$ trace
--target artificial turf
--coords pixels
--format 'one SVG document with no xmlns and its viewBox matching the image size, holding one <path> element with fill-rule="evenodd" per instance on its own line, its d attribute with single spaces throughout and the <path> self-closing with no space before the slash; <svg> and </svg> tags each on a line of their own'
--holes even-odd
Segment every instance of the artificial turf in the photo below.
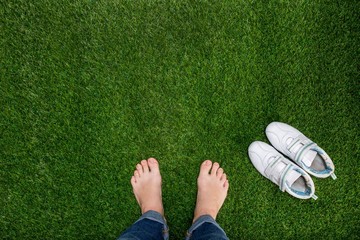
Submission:
<svg viewBox="0 0 360 240">
<path fill-rule="evenodd" d="M 196 1 L 44 0 L 17 0 L 0 3 L 0 206 L 0 239 L 114 239 L 138 218 L 140 213 L 129 182 L 135 166 L 142 158 L 155 157 L 159 160 L 163 179 L 163 201 L 172 239 L 182 239 L 191 223 L 196 197 L 196 180 L 200 163 L 206 159 L 217 161 L 223 166 L 231 183 L 228 197 L 217 219 L 230 239 L 360 239 L 359 175 L 359 52 L 360 46 L 359 1 L 304 1 Z M 260 175 L 252 165 L 247 155 L 247 147 L 254 140 L 267 141 L 264 130 L 271 121 L 281 121 L 293 125 L 325 149 L 335 163 L 337 180 L 313 178 L 319 200 L 300 200 L 280 191 L 277 186 Z"/>
</svg>

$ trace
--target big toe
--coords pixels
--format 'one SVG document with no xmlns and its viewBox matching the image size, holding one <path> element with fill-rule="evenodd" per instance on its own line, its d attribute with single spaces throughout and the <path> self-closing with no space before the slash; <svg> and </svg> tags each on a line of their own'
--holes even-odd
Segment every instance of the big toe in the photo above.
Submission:
<svg viewBox="0 0 360 240">
<path fill-rule="evenodd" d="M 212 162 L 209 160 L 204 161 L 201 165 L 200 170 L 200 175 L 208 175 L 210 170 L 212 166 Z"/>
<path fill-rule="evenodd" d="M 155 173 L 159 173 L 159 166 L 158 161 L 154 158 L 149 158 L 148 161 L 148 165 L 151 172 Z"/>
</svg>

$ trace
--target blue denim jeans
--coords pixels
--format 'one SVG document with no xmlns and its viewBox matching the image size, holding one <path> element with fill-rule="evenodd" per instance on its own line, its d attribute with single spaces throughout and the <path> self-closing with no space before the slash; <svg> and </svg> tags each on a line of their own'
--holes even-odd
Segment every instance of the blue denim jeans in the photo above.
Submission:
<svg viewBox="0 0 360 240">
<path fill-rule="evenodd" d="M 162 215 L 155 211 L 148 211 L 141 216 L 135 223 L 124 232 L 121 235 L 117 240 L 165 240 L 169 239 L 169 230 L 165 220 Z M 228 239 L 224 231 L 216 222 L 211 216 L 207 215 L 203 215 L 196 220 L 187 232 L 186 240 L 228 240 Z"/>
</svg>

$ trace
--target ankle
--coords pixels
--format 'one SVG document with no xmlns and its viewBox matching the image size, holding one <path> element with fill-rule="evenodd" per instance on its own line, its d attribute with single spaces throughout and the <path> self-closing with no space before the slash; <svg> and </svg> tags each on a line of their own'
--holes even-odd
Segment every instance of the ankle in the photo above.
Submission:
<svg viewBox="0 0 360 240">
<path fill-rule="evenodd" d="M 149 211 L 154 211 L 160 214 L 164 217 L 164 210 L 162 206 L 160 207 L 161 206 L 157 206 L 153 207 L 142 207 L 141 210 L 142 210 L 142 214 L 143 214 Z"/>
<path fill-rule="evenodd" d="M 204 210 L 202 211 L 198 211 L 195 213 L 194 214 L 193 223 L 199 218 L 202 216 L 203 216 L 207 215 L 212 217 L 215 221 L 217 216 L 218 211 L 212 210 Z"/>
</svg>

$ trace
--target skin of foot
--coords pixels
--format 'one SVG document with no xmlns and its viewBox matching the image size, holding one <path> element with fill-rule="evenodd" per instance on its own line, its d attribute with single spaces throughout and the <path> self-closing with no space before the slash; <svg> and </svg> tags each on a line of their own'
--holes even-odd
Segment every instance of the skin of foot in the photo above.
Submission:
<svg viewBox="0 0 360 240">
<path fill-rule="evenodd" d="M 142 215 L 148 211 L 152 210 L 157 212 L 164 216 L 164 212 L 162 200 L 162 190 L 161 192 L 162 179 L 160 174 L 159 165 L 158 161 L 154 158 L 150 158 L 147 160 L 143 160 L 138 164 L 136 165 L 136 169 L 133 176 L 131 178 L 131 183 L 135 197 L 141 209 Z"/>
<path fill-rule="evenodd" d="M 215 219 L 226 198 L 229 187 L 229 183 L 226 175 L 223 170 L 217 162 L 213 163 L 209 160 L 205 160 L 200 167 L 200 172 L 197 181 L 198 189 L 197 198 L 193 221 L 194 222 L 201 216 L 205 215 L 209 215 Z"/>
</svg>

